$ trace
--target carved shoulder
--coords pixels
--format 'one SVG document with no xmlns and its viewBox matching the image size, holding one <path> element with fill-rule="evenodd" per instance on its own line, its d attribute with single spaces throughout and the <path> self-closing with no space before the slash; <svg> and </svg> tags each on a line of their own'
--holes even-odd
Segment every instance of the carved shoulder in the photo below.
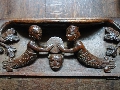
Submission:
<svg viewBox="0 0 120 90">
<path fill-rule="evenodd" d="M 27 45 L 28 47 L 35 46 L 35 41 L 29 41 Z"/>
<path fill-rule="evenodd" d="M 79 40 L 75 42 L 75 47 L 79 48 L 77 49 L 85 48 L 85 47 L 81 41 Z"/>
</svg>

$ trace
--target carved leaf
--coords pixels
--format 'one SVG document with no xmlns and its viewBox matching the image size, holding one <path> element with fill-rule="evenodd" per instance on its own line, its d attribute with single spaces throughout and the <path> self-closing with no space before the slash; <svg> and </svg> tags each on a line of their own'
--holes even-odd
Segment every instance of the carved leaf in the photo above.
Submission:
<svg viewBox="0 0 120 90">
<path fill-rule="evenodd" d="M 12 58 L 13 57 L 15 56 L 16 48 L 9 46 L 7 46 L 5 50 L 7 55 Z"/>
</svg>

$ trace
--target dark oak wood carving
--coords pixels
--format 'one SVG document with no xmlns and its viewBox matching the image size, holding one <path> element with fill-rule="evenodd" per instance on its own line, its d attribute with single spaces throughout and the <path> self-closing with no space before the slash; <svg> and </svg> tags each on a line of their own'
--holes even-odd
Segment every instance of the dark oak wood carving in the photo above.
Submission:
<svg viewBox="0 0 120 90">
<path fill-rule="evenodd" d="M 68 53 L 72 52 L 75 53 L 79 61 L 83 63 L 87 66 L 95 68 L 103 68 L 105 72 L 110 72 L 112 68 L 113 69 L 115 67 L 114 62 L 113 60 L 104 60 L 93 55 L 88 51 L 80 40 L 76 40 L 79 38 L 80 34 L 79 30 L 77 29 L 80 29 L 76 26 L 71 25 L 71 26 L 68 27 L 67 30 L 66 34 L 67 38 L 67 40 L 74 44 L 74 47 L 69 49 L 65 49 L 64 47 L 60 45 L 58 46 L 61 51 Z"/>
<path fill-rule="evenodd" d="M 19 57 L 8 61 L 3 61 L 3 68 L 7 70 L 9 72 L 13 71 L 13 69 L 25 66 L 31 62 L 32 61 L 36 60 L 38 52 L 44 52 L 42 51 L 47 52 L 51 49 L 52 45 L 53 44 L 49 45 L 47 46 L 49 47 L 43 48 L 37 45 L 37 40 L 38 42 L 41 38 L 42 34 L 42 30 L 39 26 L 35 25 L 31 25 L 33 26 L 30 26 L 29 31 L 29 37 L 33 38 L 31 39 L 33 40 L 29 41 L 28 45 L 27 43 L 27 48 L 25 52 Z"/>
<path fill-rule="evenodd" d="M 116 57 L 117 55 L 117 51 L 120 46 L 120 36 L 119 32 L 110 27 L 106 28 L 105 29 L 105 33 L 104 40 L 107 41 L 111 41 L 115 43 L 116 43 L 118 44 L 114 46 L 112 45 L 111 45 L 107 47 L 106 55 L 109 56 Z"/>
<path fill-rule="evenodd" d="M 46 29 L 48 30 L 51 28 L 56 27 L 57 24 L 59 27 L 59 19 L 58 21 L 45 21 L 50 23 L 46 24 L 43 19 L 43 21 L 40 22 L 40 25 L 36 20 L 35 24 L 31 23 L 32 21 L 29 22 L 25 21 L 20 22 L 19 20 L 13 21 L 14 22 L 16 26 L 15 28 L 20 25 L 19 24 L 22 26 L 26 25 L 27 28 L 24 28 L 29 32 L 27 32 L 30 39 L 26 46 L 28 46 L 27 47 L 23 54 L 22 53 L 19 57 L 15 57 L 15 52 L 18 50 L 12 46 L 11 43 L 16 43 L 20 41 L 20 39 L 18 35 L 17 36 L 17 32 L 14 28 L 10 28 L 6 30 L 2 33 L 1 34 L 0 41 L 0 45 L 3 47 L 0 47 L 0 54 L 2 54 L 5 52 L 9 56 L 9 60 L 3 60 L 2 64 L 4 69 L 8 72 L 13 72 L 13 69 L 23 68 L 32 64 L 39 58 L 41 54 L 39 53 L 44 53 L 45 51 L 46 55 L 45 58 L 47 58 L 51 69 L 52 70 L 56 72 L 56 71 L 60 71 L 60 70 L 64 64 L 65 54 L 72 54 L 81 66 L 82 65 L 87 68 L 99 69 L 103 69 L 105 73 L 110 73 L 112 69 L 113 69 L 116 67 L 115 63 L 115 59 L 118 55 L 117 53 L 119 49 L 120 45 L 120 36 L 119 32 L 120 28 L 119 24 L 111 20 L 107 19 L 103 19 L 101 20 L 85 20 L 77 22 L 61 22 L 66 24 L 60 25 L 61 29 L 60 27 L 61 30 L 64 29 L 65 34 L 63 34 L 65 38 L 63 38 L 63 36 L 60 37 L 59 34 L 53 34 L 56 32 L 53 32 L 49 31 L 51 35 L 47 35 L 50 36 L 46 41 L 42 40 L 42 38 L 46 39 L 44 35 L 45 35 L 45 31 L 43 34 L 43 32 L 45 29 L 45 27 L 49 27 Z M 102 25 L 102 27 L 106 26 L 108 27 L 104 28 L 105 32 L 103 38 L 102 38 L 105 43 L 106 41 L 109 45 L 111 42 L 115 44 L 110 46 L 106 47 L 106 51 L 104 56 L 102 58 L 91 53 L 91 51 L 86 48 L 86 44 L 84 44 L 80 39 L 81 35 L 82 37 L 81 26 L 86 26 L 86 23 L 94 26 L 95 25 Z M 69 57 L 68 55 L 68 59 L 72 59 Z M 19 23 L 16 25 L 17 21 Z M 42 22 L 44 22 L 45 23 L 43 25 Z M 67 38 L 66 42 L 65 39 L 66 38 Z M 86 35 L 87 37 L 87 32 Z M 45 42 L 44 44 L 42 43 Z"/>
<path fill-rule="evenodd" d="M 57 46 L 58 46 L 59 43 L 61 46 L 64 46 L 64 44 L 61 38 L 57 37 L 51 37 L 47 42 L 48 47 L 49 45 L 53 45 L 52 49 L 50 50 L 49 55 L 48 57 L 50 66 L 53 71 L 57 71 L 60 70 L 60 69 L 62 66 L 63 61 L 64 57 L 62 53 Z"/>
<path fill-rule="evenodd" d="M 7 43 L 18 42 L 20 40 L 18 36 L 17 37 L 17 33 L 14 28 L 10 28 L 12 29 L 9 29 L 1 35 L 0 40 L 0 45 L 5 48 L 5 52 L 8 56 L 12 58 L 13 57 L 15 56 L 16 48 L 13 47 L 9 45 L 4 44 Z M 0 48 L 0 53 L 2 54 L 4 52 L 3 48 Z"/>
</svg>

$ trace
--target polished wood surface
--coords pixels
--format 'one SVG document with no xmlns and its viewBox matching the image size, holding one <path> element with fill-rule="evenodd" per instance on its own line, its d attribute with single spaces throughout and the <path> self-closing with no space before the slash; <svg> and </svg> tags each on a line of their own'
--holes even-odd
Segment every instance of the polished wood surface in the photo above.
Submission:
<svg viewBox="0 0 120 90">
<path fill-rule="evenodd" d="M 120 17 L 120 1 L 118 0 L 0 0 L 0 18 L 33 18 L 84 18 L 107 17 Z"/>
<path fill-rule="evenodd" d="M 6 18 L 10 19 L 10 18 L 14 19 L 19 18 L 23 19 L 30 18 L 34 19 L 34 18 L 38 19 L 36 18 L 97 18 L 104 17 L 102 18 L 111 17 L 120 17 L 120 0 L 0 0 L 0 17 L 1 19 Z M 92 78 L 83 77 L 85 78 L 79 77 L 28 77 L 23 78 L 21 77 L 17 77 L 7 78 L 3 76 L 3 79 L 1 75 L 0 82 L 0 90 L 120 90 L 120 80 L 106 80 L 105 78 L 91 77 Z"/>
</svg>

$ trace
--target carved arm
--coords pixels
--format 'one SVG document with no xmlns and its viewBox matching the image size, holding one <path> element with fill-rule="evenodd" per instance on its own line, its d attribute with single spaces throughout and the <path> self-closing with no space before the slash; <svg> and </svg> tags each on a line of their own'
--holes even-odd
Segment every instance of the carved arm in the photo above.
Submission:
<svg viewBox="0 0 120 90">
<path fill-rule="evenodd" d="M 62 46 L 64 45 L 58 44 L 58 48 L 63 52 L 68 53 L 73 53 L 79 51 L 79 50 L 84 48 L 85 50 L 85 48 L 82 42 L 81 41 L 77 41 L 74 46 L 73 48 L 67 49 Z"/>
<path fill-rule="evenodd" d="M 30 41 L 28 44 L 28 48 L 29 47 L 34 50 L 40 52 L 47 52 L 51 50 L 53 46 L 52 44 L 45 48 L 40 47 L 37 45 L 36 44 L 34 41 Z"/>
</svg>

